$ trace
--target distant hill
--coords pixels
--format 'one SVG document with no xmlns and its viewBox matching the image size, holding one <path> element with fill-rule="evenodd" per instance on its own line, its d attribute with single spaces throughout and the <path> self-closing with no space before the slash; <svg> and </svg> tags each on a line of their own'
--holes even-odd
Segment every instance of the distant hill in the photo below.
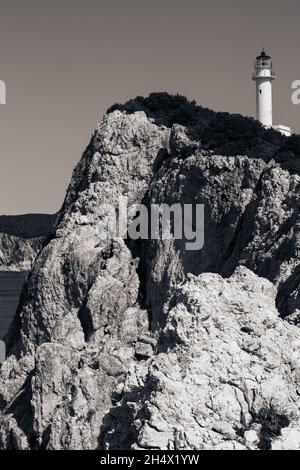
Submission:
<svg viewBox="0 0 300 470">
<path fill-rule="evenodd" d="M 56 215 L 38 214 L 25 214 L 27 215 L 5 216 L 7 215 L 0 216 L 0 270 L 5 271 L 25 271 L 29 270 L 42 246 L 45 239 L 50 233 L 54 225 Z"/>
<path fill-rule="evenodd" d="M 53 226 L 56 216 L 56 214 L 27 214 L 23 215 L 18 215 L 12 216 L 4 215 L 0 216 L 0 233 L 6 233 L 7 235 L 11 235 L 18 236 L 24 238 L 31 238 L 42 237 L 48 234 L 51 230 Z"/>
</svg>

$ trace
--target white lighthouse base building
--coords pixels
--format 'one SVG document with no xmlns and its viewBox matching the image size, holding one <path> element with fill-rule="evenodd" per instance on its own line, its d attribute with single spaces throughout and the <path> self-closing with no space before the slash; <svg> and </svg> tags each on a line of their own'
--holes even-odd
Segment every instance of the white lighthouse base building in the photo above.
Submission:
<svg viewBox="0 0 300 470">
<path fill-rule="evenodd" d="M 290 127 L 279 124 L 280 125 L 276 125 L 272 126 L 273 129 L 288 137 L 290 137 L 292 134 L 293 133 L 291 128 Z"/>
</svg>

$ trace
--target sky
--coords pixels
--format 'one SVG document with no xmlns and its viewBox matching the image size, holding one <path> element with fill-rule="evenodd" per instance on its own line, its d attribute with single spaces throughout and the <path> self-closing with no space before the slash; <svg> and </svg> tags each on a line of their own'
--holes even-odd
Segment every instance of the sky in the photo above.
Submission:
<svg viewBox="0 0 300 470">
<path fill-rule="evenodd" d="M 61 207 L 72 172 L 90 138 L 92 131 L 110 105 L 156 91 L 165 91 L 182 94 L 202 105 L 212 109 L 255 116 L 255 84 L 251 80 L 252 68 L 256 56 L 264 46 L 272 58 L 277 77 L 273 89 L 274 122 L 290 126 L 300 134 L 300 106 L 293 105 L 291 99 L 291 85 L 294 80 L 300 80 L 299 46 L 300 42 L 300 0 L 208 0 L 0 0 L 0 80 L 5 81 L 7 89 L 6 105 L 0 104 L 0 214 L 18 214 L 35 212 L 54 213 Z"/>
</svg>

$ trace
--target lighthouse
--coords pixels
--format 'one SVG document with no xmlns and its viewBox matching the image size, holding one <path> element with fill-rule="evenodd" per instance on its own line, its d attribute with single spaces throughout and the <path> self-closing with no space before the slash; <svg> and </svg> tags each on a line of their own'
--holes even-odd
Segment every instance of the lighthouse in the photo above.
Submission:
<svg viewBox="0 0 300 470">
<path fill-rule="evenodd" d="M 273 126 L 273 116 L 272 93 L 272 83 L 276 77 L 273 68 L 271 57 L 264 50 L 256 57 L 256 61 L 254 65 L 254 70 L 252 78 L 256 83 L 256 115 L 258 120 L 267 128 L 273 128 L 284 135 L 289 136 L 293 133 L 289 127 L 281 125 Z"/>
<path fill-rule="evenodd" d="M 273 118 L 272 95 L 272 81 L 276 78 L 273 69 L 271 58 L 270 56 L 266 54 L 265 50 L 263 49 L 260 55 L 256 57 L 256 62 L 254 66 L 253 80 L 256 81 L 256 100 L 257 118 L 264 126 L 269 127 L 273 127 Z"/>
</svg>

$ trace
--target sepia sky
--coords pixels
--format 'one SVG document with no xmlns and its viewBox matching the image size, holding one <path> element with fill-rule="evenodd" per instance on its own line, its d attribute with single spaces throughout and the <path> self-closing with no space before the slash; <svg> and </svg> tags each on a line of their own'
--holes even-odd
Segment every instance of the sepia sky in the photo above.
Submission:
<svg viewBox="0 0 300 470">
<path fill-rule="evenodd" d="M 137 95 L 146 95 L 153 91 L 165 91 L 183 94 L 212 109 L 255 116 L 255 84 L 250 80 L 254 58 L 263 46 L 272 56 L 277 79 L 274 84 L 274 122 L 292 126 L 296 132 L 300 132 L 300 106 L 291 104 L 291 82 L 300 79 L 299 40 L 300 1 L 294 0 L 151 0 L 0 0 L 0 80 L 5 80 L 7 87 L 7 105 L 0 105 L 0 214 L 15 214 L 33 212 L 54 212 L 60 208 L 73 169 L 89 140 L 91 132 L 108 107 L 115 102 L 123 102 Z"/>
</svg>

